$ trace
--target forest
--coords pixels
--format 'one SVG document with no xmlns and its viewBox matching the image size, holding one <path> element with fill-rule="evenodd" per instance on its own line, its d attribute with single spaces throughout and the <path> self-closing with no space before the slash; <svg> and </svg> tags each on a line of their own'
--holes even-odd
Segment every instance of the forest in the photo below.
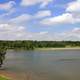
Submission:
<svg viewBox="0 0 80 80">
<path fill-rule="evenodd" d="M 16 49 L 30 50 L 34 50 L 36 48 L 59 48 L 72 47 L 80 47 L 80 41 L 36 41 L 26 40 L 22 41 L 16 40 L 18 41 L 0 41 L 0 48 L 13 49 L 17 50 Z"/>
</svg>

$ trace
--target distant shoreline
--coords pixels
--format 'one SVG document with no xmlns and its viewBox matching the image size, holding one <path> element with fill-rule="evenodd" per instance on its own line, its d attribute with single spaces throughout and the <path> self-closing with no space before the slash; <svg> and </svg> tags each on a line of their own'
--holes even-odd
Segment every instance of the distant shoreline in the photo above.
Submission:
<svg viewBox="0 0 80 80">
<path fill-rule="evenodd" d="M 32 50 L 19 49 L 15 50 L 18 51 L 29 51 L 42 50 L 80 50 L 80 47 L 66 47 L 62 48 L 35 48 Z M 6 51 L 14 51 L 14 49 L 9 49 Z"/>
<path fill-rule="evenodd" d="M 80 47 L 70 47 L 68 48 L 37 48 L 34 50 L 80 50 Z"/>
</svg>

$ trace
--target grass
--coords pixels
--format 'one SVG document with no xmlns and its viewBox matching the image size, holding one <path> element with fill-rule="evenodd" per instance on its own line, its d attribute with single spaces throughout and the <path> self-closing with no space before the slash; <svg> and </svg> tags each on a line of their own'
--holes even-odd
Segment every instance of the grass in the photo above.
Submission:
<svg viewBox="0 0 80 80">
<path fill-rule="evenodd" d="M 0 80 L 9 80 L 5 78 L 0 76 Z"/>
</svg>

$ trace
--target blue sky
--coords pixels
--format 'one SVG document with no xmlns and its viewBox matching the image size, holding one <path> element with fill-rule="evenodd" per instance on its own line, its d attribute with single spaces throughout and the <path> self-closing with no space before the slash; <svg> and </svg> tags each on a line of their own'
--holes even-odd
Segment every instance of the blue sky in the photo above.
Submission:
<svg viewBox="0 0 80 80">
<path fill-rule="evenodd" d="M 3 40 L 53 40 L 51 41 L 58 40 L 67 40 L 80 41 L 80 9 L 80 0 L 0 0 L 0 39 Z"/>
</svg>

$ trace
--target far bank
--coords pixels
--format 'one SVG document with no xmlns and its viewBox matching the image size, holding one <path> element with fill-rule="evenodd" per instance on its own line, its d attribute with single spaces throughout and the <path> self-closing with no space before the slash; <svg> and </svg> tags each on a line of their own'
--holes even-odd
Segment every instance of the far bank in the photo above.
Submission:
<svg viewBox="0 0 80 80">
<path fill-rule="evenodd" d="M 71 47 L 69 48 L 35 48 L 35 50 L 80 50 L 80 47 Z"/>
</svg>

